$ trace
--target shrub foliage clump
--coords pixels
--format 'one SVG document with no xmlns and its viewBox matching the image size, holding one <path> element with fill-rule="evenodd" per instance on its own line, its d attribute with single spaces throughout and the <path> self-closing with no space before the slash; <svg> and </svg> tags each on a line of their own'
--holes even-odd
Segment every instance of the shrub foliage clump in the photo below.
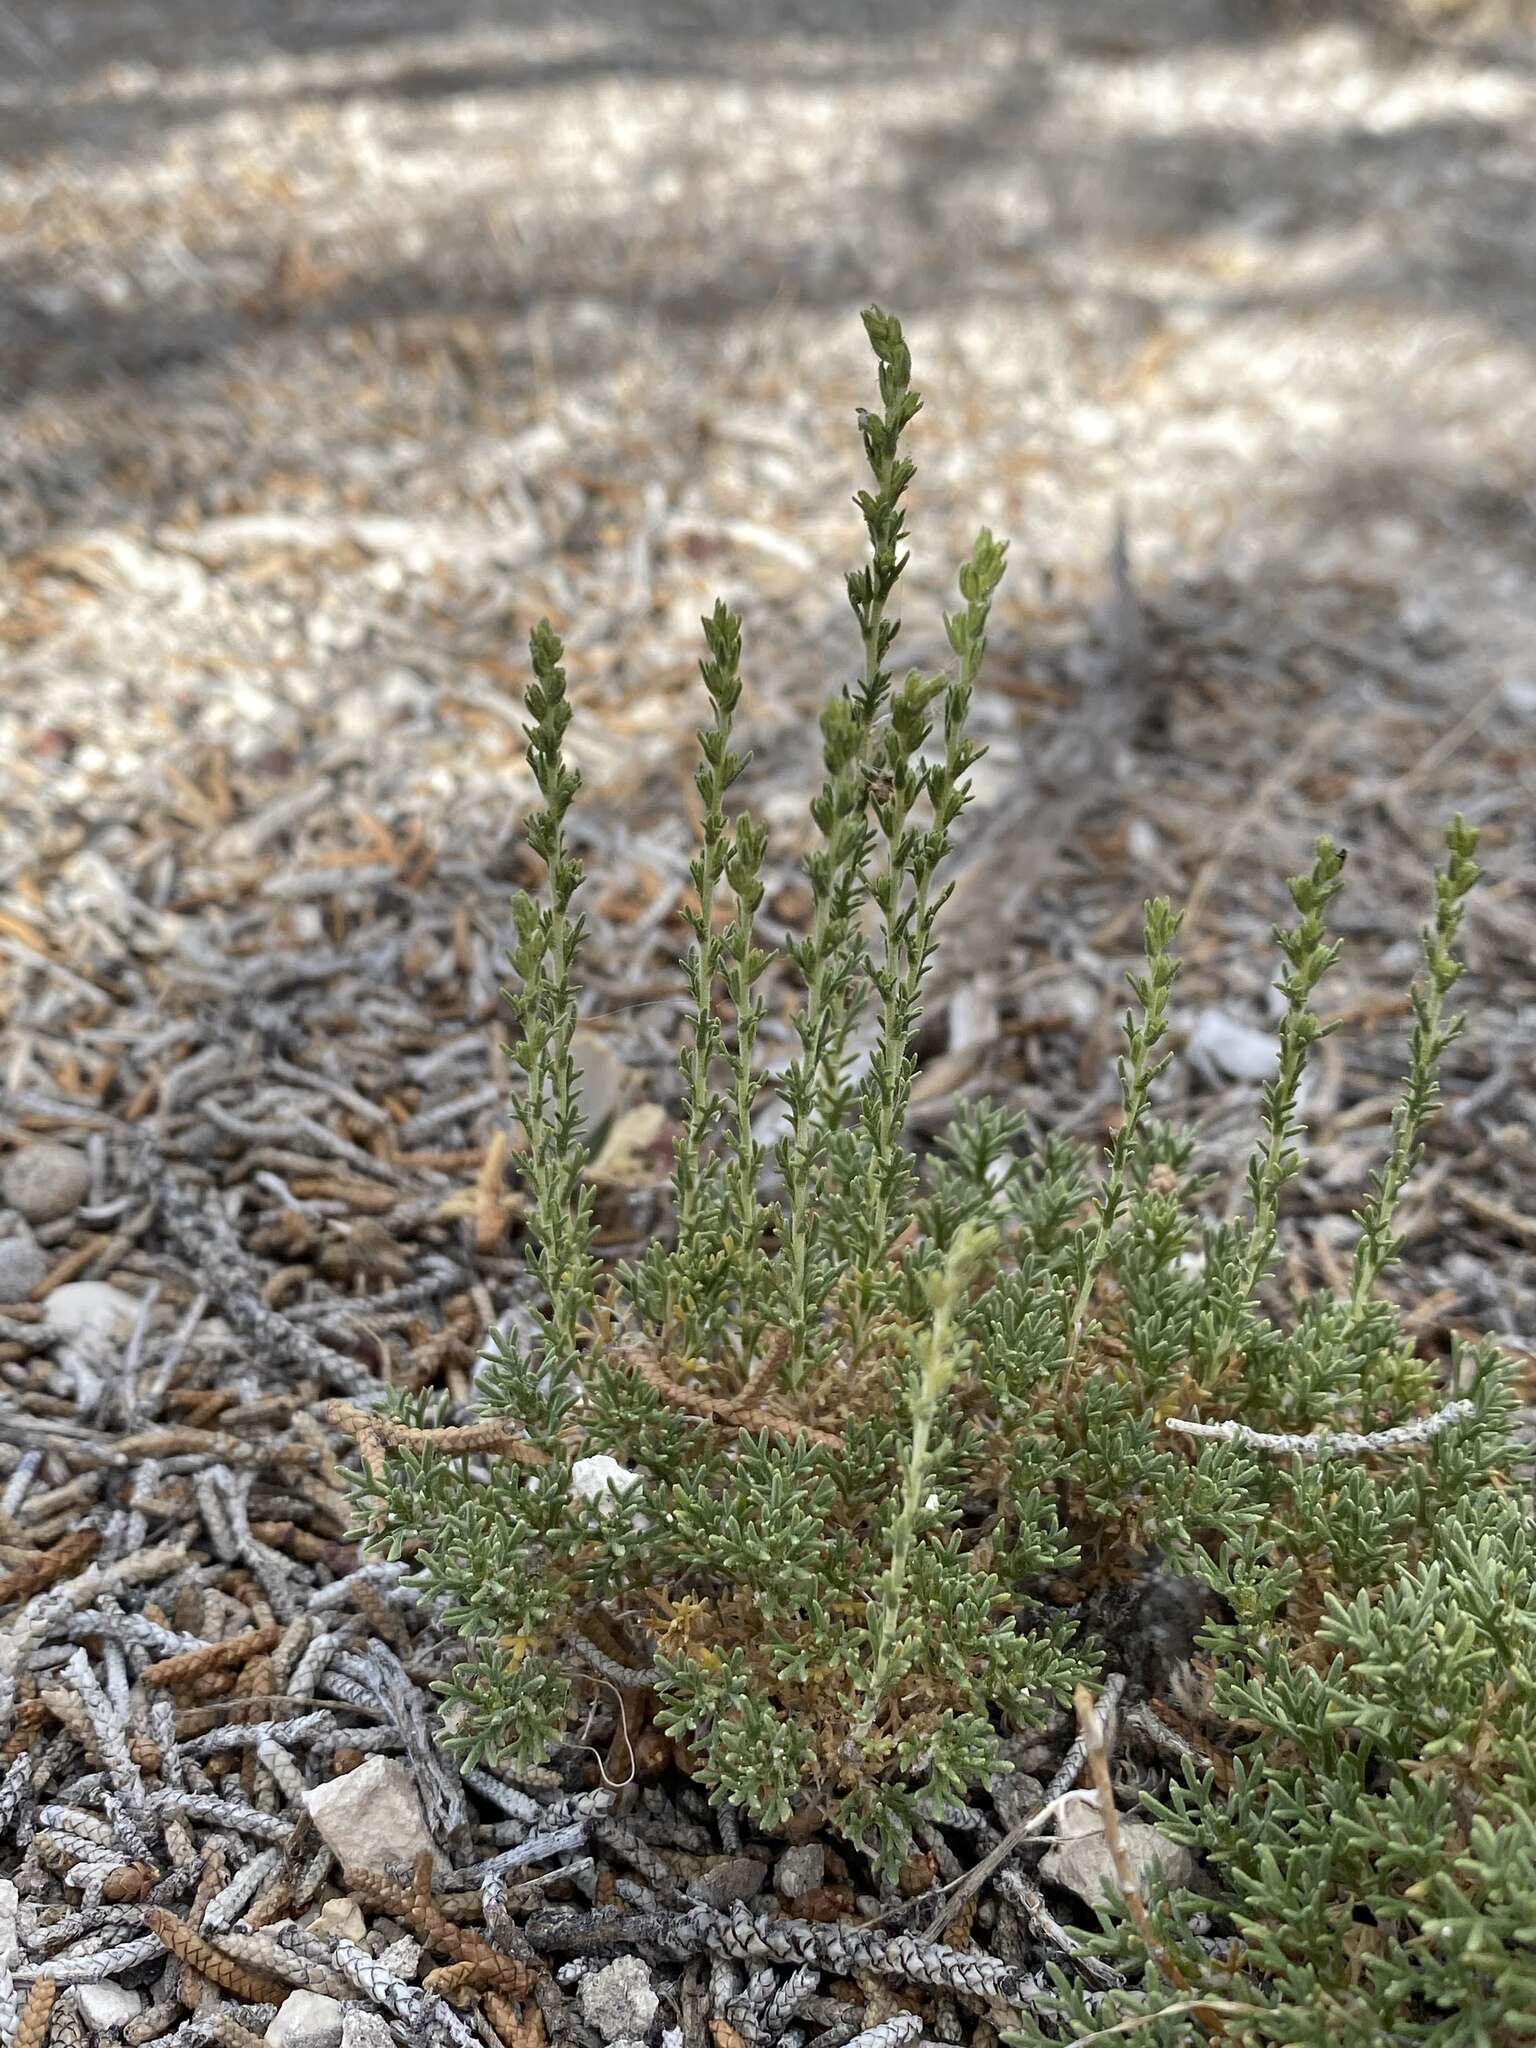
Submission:
<svg viewBox="0 0 1536 2048">
<path fill-rule="evenodd" d="M 515 905 L 516 1104 L 542 1305 L 531 1337 L 502 1336 L 477 1385 L 485 1428 L 448 1434 L 430 1401 L 403 1398 L 365 1484 L 370 1542 L 413 1566 L 468 1646 L 448 1688 L 455 1739 L 468 1756 L 540 1761 L 603 1684 L 673 1741 L 681 1765 L 765 1830 L 821 1821 L 893 1875 L 920 1829 L 999 1776 L 1001 1737 L 1040 1726 L 1115 1659 L 1082 1618 L 1151 1559 L 1205 1585 L 1212 1618 L 1185 1683 L 1188 1761 L 1151 1817 L 1203 1856 L 1205 1895 L 1154 1896 L 1155 1947 L 1106 1899 L 1101 1948 L 1118 1959 L 1124 1988 L 1088 1990 L 1064 1975 L 1029 2039 L 1133 2023 L 1146 2039 L 1498 2041 L 1536 2032 L 1536 1535 L 1517 1487 L 1508 1362 L 1490 1345 L 1456 1351 L 1451 1402 L 1376 1282 L 1399 1249 L 1395 1220 L 1458 1019 L 1447 1012 L 1475 835 L 1455 822 L 1425 935 L 1407 1078 L 1384 1162 L 1365 1200 L 1349 1283 L 1272 1313 L 1280 1199 L 1301 1167 L 1299 1102 L 1320 985 L 1339 953 L 1326 924 L 1344 856 L 1323 840 L 1278 933 L 1284 1011 L 1241 1216 L 1210 1220 L 1192 1138 L 1152 1114 L 1176 973 L 1176 914 L 1152 902 L 1119 1064 L 1121 1117 L 1104 1161 L 1056 1136 L 1027 1148 L 1021 1120 L 992 1105 L 966 1108 L 921 1170 L 904 1142 L 919 1014 L 953 830 L 970 796 L 969 708 L 1006 552 L 984 529 L 960 571 L 945 673 L 891 672 L 911 466 L 903 438 L 920 405 L 897 321 L 870 311 L 881 404 L 858 420 L 872 480 L 859 496 L 870 554 L 847 582 L 863 663 L 824 711 L 806 929 L 787 948 L 800 994 L 793 1061 L 770 1075 L 756 1053 L 771 957 L 758 938 L 767 835 L 730 797 L 745 763 L 733 740 L 742 687 L 740 620 L 721 603 L 706 621 L 698 790 L 671 1231 L 630 1266 L 599 1266 L 574 1041 L 583 928 L 567 820 L 579 786 L 562 747 L 571 714 L 559 640 L 546 624 L 533 633 L 527 748 L 540 800 L 527 828 L 547 885 Z M 767 1090 L 779 1097 L 778 1137 L 761 1140 Z"/>
</svg>

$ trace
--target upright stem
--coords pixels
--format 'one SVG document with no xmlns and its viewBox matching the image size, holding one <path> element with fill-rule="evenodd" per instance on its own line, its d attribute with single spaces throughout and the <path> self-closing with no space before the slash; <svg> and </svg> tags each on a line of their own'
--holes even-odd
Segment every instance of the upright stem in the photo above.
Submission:
<svg viewBox="0 0 1536 2048">
<path fill-rule="evenodd" d="M 1421 934 L 1426 973 L 1412 993 L 1414 1024 L 1410 1046 L 1410 1069 L 1404 1096 L 1393 1113 L 1389 1158 L 1374 1179 L 1371 1197 L 1358 1216 L 1362 1231 L 1354 1256 L 1349 1303 L 1352 1318 L 1360 1315 L 1383 1268 L 1399 1254 L 1402 1240 L 1392 1230 L 1397 1204 L 1420 1155 L 1422 1130 L 1439 1104 L 1438 1068 L 1442 1055 L 1463 1031 L 1463 1016 L 1445 1017 L 1445 999 L 1465 969 L 1453 950 L 1463 921 L 1465 899 L 1480 875 L 1474 858 L 1479 834 L 1458 815 L 1446 831 L 1447 863 L 1435 873 L 1435 916 Z"/>
<path fill-rule="evenodd" d="M 889 1561 L 881 1581 L 879 1603 L 871 1624 L 872 1664 L 863 1699 L 851 1736 L 856 1745 L 867 1738 L 880 1711 L 899 1651 L 906 1583 L 917 1529 L 929 1487 L 933 1438 L 944 1396 L 956 1377 L 965 1350 L 955 1325 L 976 1270 L 996 1243 L 995 1231 L 969 1223 L 958 1233 L 941 1269 L 929 1284 L 930 1321 L 917 1341 L 917 1378 L 911 1405 L 911 1437 L 906 1453 L 901 1507 L 893 1528 Z"/>
<path fill-rule="evenodd" d="M 736 1022 L 731 1054 L 734 1125 L 733 1155 L 728 1171 L 730 1228 L 737 1245 L 739 1317 L 738 1346 L 741 1364 L 748 1373 L 768 1314 L 762 1242 L 771 1220 L 759 1195 L 763 1153 L 752 1126 L 761 1084 L 754 1070 L 755 1046 L 765 1006 L 753 989 L 768 964 L 768 955 L 753 944 L 753 926 L 764 892 L 762 870 L 767 851 L 767 830 L 744 816 L 739 819 L 725 875 L 734 895 L 735 917 L 725 936 L 726 979 Z"/>
<path fill-rule="evenodd" d="M 864 1186 L 858 1207 L 864 1308 L 874 1268 L 883 1260 L 896 1227 L 896 1205 L 911 1175 L 903 1140 L 913 1078 L 912 1051 L 921 991 L 934 947 L 936 917 L 948 891 L 933 895 L 938 868 L 950 850 L 952 827 L 970 798 L 969 771 L 982 751 L 968 738 L 967 724 L 973 688 L 983 659 L 991 600 L 1004 572 L 1006 549 L 983 528 L 958 576 L 965 607 L 945 617 L 946 633 L 959 661 L 953 679 L 910 673 L 894 698 L 873 808 L 886 847 L 883 871 L 870 888 L 882 916 L 882 957 L 873 974 L 883 998 L 879 1030 L 864 1099 Z M 928 708 L 943 694 L 945 751 L 941 761 L 924 768 L 920 757 L 932 731 Z M 913 811 L 925 800 L 931 821 L 926 829 L 912 826 Z"/>
<path fill-rule="evenodd" d="M 731 852 L 724 811 L 724 796 L 744 764 L 729 746 L 739 696 L 740 622 L 719 602 L 712 617 L 702 621 L 711 656 L 699 664 L 713 712 L 712 724 L 697 735 L 701 756 L 695 778 L 703 810 L 699 851 L 689 869 L 698 905 L 686 914 L 694 937 L 684 966 L 693 1012 L 691 1041 L 683 1056 L 684 1119 L 676 1150 L 673 1178 L 679 1253 L 684 1261 L 697 1251 L 705 1226 L 705 1144 L 722 1105 L 710 1084 L 709 1069 L 722 1040 L 713 1000 L 725 944 L 715 929 L 715 901 Z"/>
<path fill-rule="evenodd" d="M 1228 1299 L 1224 1326 L 1212 1352 L 1211 1364 L 1218 1371 L 1237 1346 L 1254 1297 L 1275 1253 L 1281 1194 L 1304 1162 L 1295 1142 L 1301 1131 L 1297 1113 L 1301 1086 L 1311 1045 L 1327 1033 L 1308 1006 L 1320 982 L 1340 956 L 1340 941 L 1326 941 L 1325 912 L 1340 887 L 1345 855 L 1325 837 L 1316 842 L 1313 867 L 1307 875 L 1292 878 L 1287 885 L 1300 918 L 1291 931 L 1277 927 L 1273 935 L 1287 965 L 1276 986 L 1284 999 L 1276 1074 L 1263 1090 L 1264 1143 L 1250 1159 L 1247 1176 L 1252 1220 L 1237 1282 Z"/>
<path fill-rule="evenodd" d="M 848 1037 L 859 1008 L 867 964 L 857 921 L 867 893 L 865 870 L 870 848 L 870 780 L 880 717 L 891 683 L 883 664 L 900 626 L 888 614 L 889 600 L 905 567 L 903 500 L 914 466 L 899 455 L 900 436 L 922 405 L 910 384 L 911 360 L 897 321 L 873 307 L 863 317 L 878 363 L 882 413 L 859 412 L 859 424 L 875 488 L 856 494 L 870 540 L 870 562 L 847 578 L 848 597 L 859 626 L 864 657 L 857 689 L 845 689 L 822 716 L 825 779 L 811 810 L 823 844 L 806 862 L 815 908 L 811 936 L 789 950 L 807 985 L 798 1029 L 802 1050 L 782 1082 L 789 1128 L 779 1154 L 786 1192 L 781 1311 L 791 1339 L 786 1376 L 792 1385 L 805 1371 L 822 1300 L 817 1271 L 819 1180 L 829 1132 L 841 1124 L 847 1111 L 846 1064 Z"/>
<path fill-rule="evenodd" d="M 587 1156 L 572 1046 L 579 1002 L 572 971 L 584 936 L 584 921 L 569 907 L 582 879 L 582 866 L 570 853 L 565 834 L 565 817 L 580 786 L 580 777 L 564 763 L 563 738 L 571 717 L 560 641 L 546 620 L 531 635 L 530 650 L 534 676 L 527 695 L 529 764 L 544 803 L 528 820 L 528 841 L 547 869 L 547 904 L 523 895 L 513 903 L 518 939 L 512 958 L 521 982 L 512 999 L 523 1033 L 510 1052 L 525 1076 L 527 1086 L 514 1109 L 527 1137 L 525 1171 L 534 1195 L 531 1228 L 538 1246 L 537 1265 L 547 1293 L 546 1368 L 555 1381 L 568 1379 L 575 1365 L 583 1321 L 591 1312 L 596 1268 L 591 1255 L 590 1195 L 581 1186 Z"/>
<path fill-rule="evenodd" d="M 1145 977 L 1132 977 L 1131 986 L 1143 1013 L 1139 1025 L 1131 1012 L 1125 1019 L 1127 1050 L 1118 1063 L 1122 1102 L 1122 1120 L 1109 1152 L 1107 1175 L 1096 1213 L 1093 1234 L 1077 1259 L 1076 1285 L 1068 1314 L 1065 1360 L 1069 1372 L 1075 1362 L 1095 1285 L 1108 1256 L 1114 1232 L 1126 1195 L 1137 1135 L 1150 1101 L 1151 1088 L 1167 1062 L 1155 1054 L 1167 1028 L 1169 997 L 1178 967 L 1170 949 L 1180 921 L 1164 898 L 1147 904 L 1144 928 Z"/>
</svg>

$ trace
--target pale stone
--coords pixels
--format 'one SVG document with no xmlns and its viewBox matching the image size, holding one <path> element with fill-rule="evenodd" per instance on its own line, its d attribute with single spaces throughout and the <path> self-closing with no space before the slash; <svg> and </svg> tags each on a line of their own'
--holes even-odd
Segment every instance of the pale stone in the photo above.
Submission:
<svg viewBox="0 0 1536 2048">
<path fill-rule="evenodd" d="M 357 1943 L 363 1942 L 367 1933 L 367 1925 L 364 1915 L 355 1901 L 347 1898 L 335 1898 L 325 1902 L 316 1912 L 310 1925 L 322 1934 L 342 1937 Z"/>
<path fill-rule="evenodd" d="M 341 2048 L 396 2048 L 394 2037 L 384 2016 L 359 2002 L 345 2004 L 342 2026 Z"/>
<path fill-rule="evenodd" d="M 0 1188 L 6 1202 L 32 1224 L 48 1223 L 71 1215 L 85 1199 L 91 1183 L 90 1167 L 82 1154 L 67 1146 L 47 1140 L 26 1146 L 6 1163 Z"/>
<path fill-rule="evenodd" d="M 1126 851 L 1140 866 L 1150 866 L 1158 857 L 1160 849 L 1159 837 L 1154 826 L 1145 818 L 1138 817 L 1132 819 L 1126 827 Z"/>
<path fill-rule="evenodd" d="M 343 2031 L 343 2003 L 335 1998 L 299 1988 L 289 1994 L 266 2029 L 265 2040 L 276 2048 L 340 2048 Z"/>
<path fill-rule="evenodd" d="M 140 1992 L 108 1981 L 76 1986 L 77 2010 L 87 2026 L 96 2032 L 104 2032 L 136 2017 L 144 2007 Z"/>
<path fill-rule="evenodd" d="M 731 1856 L 693 1880 L 687 1887 L 689 1898 L 719 1911 L 738 1901 L 743 1902 L 753 1899 L 762 1888 L 768 1876 L 767 1863 L 748 1856 Z"/>
<path fill-rule="evenodd" d="M 407 1983 L 414 1981 L 420 1966 L 423 1945 L 412 1935 L 402 1935 L 378 1952 L 378 1963 L 393 1976 Z"/>
<path fill-rule="evenodd" d="M 103 1350 L 124 1340 L 131 1334 L 139 1313 L 139 1300 L 104 1281 L 79 1281 L 57 1287 L 44 1302 L 44 1325 L 72 1348 Z"/>
<path fill-rule="evenodd" d="M 1278 1038 L 1273 1032 L 1257 1028 L 1218 1009 L 1208 1008 L 1200 1013 L 1186 1045 L 1187 1057 L 1209 1079 L 1264 1080 L 1274 1072 L 1278 1057 Z"/>
<path fill-rule="evenodd" d="M 1042 1859 L 1039 1868 L 1041 1878 L 1071 1891 L 1091 1906 L 1103 1905 L 1105 1884 L 1119 1891 L 1108 1844 L 1100 1827 L 1055 1844 Z M 1190 1852 L 1148 1824 L 1122 1820 L 1120 1830 L 1129 1864 L 1140 1888 L 1145 1891 L 1148 1878 L 1159 1871 L 1171 1888 L 1186 1885 L 1195 1867 Z"/>
<path fill-rule="evenodd" d="M 647 1965 L 636 1956 L 620 1958 L 583 1980 L 577 1993 L 583 2018 L 598 2030 L 606 2042 L 616 2043 L 628 2037 L 645 2037 L 660 2005 Z"/>
<path fill-rule="evenodd" d="M 13 1969 L 19 1965 L 21 1958 L 19 1927 L 20 1903 L 18 1888 L 9 1879 L 0 1879 L 0 1969 Z"/>
<path fill-rule="evenodd" d="M 431 1839 L 414 1784 L 399 1761 L 375 1756 L 351 1772 L 305 1793 L 305 1806 L 322 1839 L 345 1868 L 357 1868 L 383 1874 L 390 1866 L 412 1866 L 422 1851 L 431 1851 L 437 1872 L 446 1874 L 449 1866 Z"/>
<path fill-rule="evenodd" d="M 20 1217 L 11 1218 L 16 1227 L 13 1234 L 0 1238 L 0 1303 L 25 1302 L 47 1274 L 49 1261 Z"/>
<path fill-rule="evenodd" d="M 617 1502 L 618 1496 L 640 1482 L 638 1475 L 607 1454 L 598 1454 L 574 1461 L 571 1470 L 572 1490 L 578 1499 L 598 1501 L 600 1512 L 608 1513 Z"/>
<path fill-rule="evenodd" d="M 775 1871 L 775 1888 L 784 1899 L 796 1900 L 820 1888 L 826 1880 L 826 1852 L 822 1844 L 808 1842 L 788 1849 L 779 1857 Z"/>
</svg>

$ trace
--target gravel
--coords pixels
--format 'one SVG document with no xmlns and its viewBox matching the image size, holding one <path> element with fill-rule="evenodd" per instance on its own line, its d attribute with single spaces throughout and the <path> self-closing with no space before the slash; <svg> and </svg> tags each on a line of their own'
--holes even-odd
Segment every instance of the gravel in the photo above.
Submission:
<svg viewBox="0 0 1536 2048">
<path fill-rule="evenodd" d="M 85 1199 L 91 1183 L 90 1165 L 80 1153 L 64 1145 L 41 1142 L 30 1144 L 10 1157 L 0 1178 L 0 1195 L 26 1222 L 36 1225 L 50 1223 L 71 1215 Z"/>
</svg>

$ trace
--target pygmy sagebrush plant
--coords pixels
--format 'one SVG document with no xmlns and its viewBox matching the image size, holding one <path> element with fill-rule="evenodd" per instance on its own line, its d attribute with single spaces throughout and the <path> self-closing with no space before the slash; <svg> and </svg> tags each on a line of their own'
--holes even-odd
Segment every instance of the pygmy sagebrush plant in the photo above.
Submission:
<svg viewBox="0 0 1536 2048">
<path fill-rule="evenodd" d="M 848 583 L 862 666 L 824 711 L 807 929 L 787 949 L 800 990 L 794 1059 L 771 1078 L 756 1055 L 770 955 L 757 938 L 767 838 L 729 799 L 745 763 L 732 738 L 742 689 L 740 621 L 721 603 L 705 622 L 705 694 L 671 1231 L 632 1266 L 599 1267 L 573 1038 L 583 929 L 567 819 L 579 785 L 562 747 L 571 714 L 558 639 L 546 623 L 533 633 L 528 743 L 540 801 L 527 830 L 548 884 L 516 904 L 516 1060 L 532 1261 L 544 1294 L 533 1337 L 501 1336 L 477 1386 L 489 1433 L 434 1441 L 432 1402 L 400 1398 L 394 1446 L 366 1478 L 370 1541 L 413 1565 L 469 1647 L 447 1688 L 456 1743 L 470 1756 L 540 1761 L 602 1685 L 624 1700 L 630 1739 L 647 1702 L 685 1769 L 768 1831 L 816 1815 L 891 1875 L 915 1833 L 997 1773 L 999 1736 L 1040 1724 L 1104 1658 L 1081 1619 L 1097 1589 L 1155 1555 L 1208 1585 L 1221 1618 L 1205 1635 L 1208 1735 L 1164 1806 L 1164 1826 L 1202 1849 L 1223 1901 L 1218 1941 L 1179 1899 L 1157 1901 L 1162 1947 L 1139 1955 L 1120 2009 L 1169 2042 L 1192 2024 L 1264 2040 L 1322 2040 L 1284 2017 L 1401 1995 L 1436 2040 L 1434 2013 L 1530 1951 L 1532 1918 L 1514 1903 L 1533 1862 L 1530 1587 L 1536 1563 L 1529 1523 L 1505 1483 L 1513 1459 L 1507 1363 L 1489 1346 L 1457 1353 L 1453 1411 L 1375 1282 L 1398 1249 L 1394 1216 L 1434 1104 L 1475 835 L 1452 826 L 1416 992 L 1409 1077 L 1344 1292 L 1307 1295 L 1283 1325 L 1265 1309 L 1283 1189 L 1301 1168 L 1299 1104 L 1319 985 L 1338 955 L 1325 923 L 1344 859 L 1326 840 L 1292 891 L 1296 921 L 1278 933 L 1284 1010 L 1242 1217 L 1202 1222 L 1193 1139 L 1152 1117 L 1175 976 L 1173 911 L 1151 903 L 1119 1070 L 1123 1113 L 1104 1166 L 1058 1137 L 1023 1151 L 1020 1121 L 989 1105 L 965 1109 L 921 1174 L 904 1142 L 921 992 L 946 891 L 939 878 L 977 754 L 966 725 L 1005 549 L 983 530 L 960 572 L 947 673 L 890 672 L 911 468 L 902 439 L 920 405 L 897 321 L 874 309 L 864 319 L 879 366 L 880 409 L 859 415 L 872 486 L 858 493 L 870 554 Z M 1061 1980 L 1061 2023 L 1082 2026 L 1093 2003 Z M 758 1136 L 769 1086 L 783 1110 L 771 1156 Z M 1190 1417 L 1238 1426 L 1237 1442 L 1179 1430 Z M 1344 1458 L 1342 1431 L 1400 1433 Z M 1474 1921 L 1479 1959 L 1450 1963 Z"/>
</svg>

